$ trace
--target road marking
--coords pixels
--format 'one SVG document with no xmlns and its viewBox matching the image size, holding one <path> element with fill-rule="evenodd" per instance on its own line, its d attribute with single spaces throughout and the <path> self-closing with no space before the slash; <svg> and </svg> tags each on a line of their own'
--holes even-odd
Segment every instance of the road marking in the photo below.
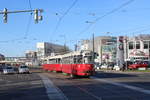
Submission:
<svg viewBox="0 0 150 100">
<path fill-rule="evenodd" d="M 62 93 L 62 91 L 55 86 L 52 82 L 52 81 L 49 80 L 49 78 L 41 74 L 38 75 L 41 77 L 41 78 L 43 82 L 46 89 L 47 94 L 49 99 L 52 100 L 68 100 L 66 96 Z"/>
<path fill-rule="evenodd" d="M 102 98 L 95 95 L 89 92 L 85 89 L 84 89 L 79 86 L 75 86 L 78 88 L 89 95 L 94 97 L 94 98 L 98 100 L 102 100 Z"/>
<path fill-rule="evenodd" d="M 107 83 L 118 86 L 126 88 L 140 92 L 147 94 L 150 94 L 150 90 L 148 90 L 134 86 L 129 85 L 115 82 L 106 80 L 104 79 L 100 79 L 96 77 L 91 77 L 92 79 L 103 82 Z"/>
</svg>

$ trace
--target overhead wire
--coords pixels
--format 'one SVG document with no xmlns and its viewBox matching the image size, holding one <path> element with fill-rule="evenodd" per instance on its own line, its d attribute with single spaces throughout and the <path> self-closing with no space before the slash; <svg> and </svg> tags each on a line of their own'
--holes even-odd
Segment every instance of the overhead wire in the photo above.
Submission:
<svg viewBox="0 0 150 100">
<path fill-rule="evenodd" d="M 89 23 L 89 24 L 85 29 L 78 33 L 80 34 L 77 35 L 80 35 L 84 33 L 88 30 L 95 24 L 100 20 L 109 15 L 116 12 L 126 6 L 133 2 L 135 0 L 130 0 L 122 4 L 118 7 L 112 10 L 97 18 L 91 23 Z"/>
<path fill-rule="evenodd" d="M 24 35 L 24 39 L 28 39 L 27 38 L 29 34 L 28 35 L 29 31 L 29 30 L 31 26 L 32 13 L 31 11 L 28 21 L 26 28 L 25 34 Z"/>
<path fill-rule="evenodd" d="M 24 39 L 27 39 L 30 27 L 31 27 L 31 21 L 33 12 L 31 12 L 29 17 L 28 22 L 26 28 L 25 34 L 24 35 Z M 32 1 L 28 0 L 29 4 L 30 11 L 31 9 L 32 11 L 32 7 L 31 2 Z"/>
<path fill-rule="evenodd" d="M 133 33 L 139 33 L 143 32 L 148 31 L 150 30 L 150 26 L 149 28 L 147 28 L 140 30 L 132 32 Z"/>
<path fill-rule="evenodd" d="M 125 30 L 124 30 L 113 32 L 110 33 L 123 33 L 125 32 L 127 33 L 136 32 L 134 31 L 138 32 L 140 28 L 141 29 L 149 29 L 150 27 L 150 25 L 145 25 L 147 26 L 142 26 L 138 27 Z"/>
<path fill-rule="evenodd" d="M 59 19 L 52 33 L 52 34 L 56 34 L 57 31 L 59 26 L 60 26 L 61 22 L 65 16 L 69 13 L 70 10 L 74 7 L 78 0 L 74 0 L 74 1 L 64 13 Z M 57 12 L 56 14 L 58 15 Z"/>
<path fill-rule="evenodd" d="M 19 41 L 25 39 L 27 39 L 29 31 L 31 24 L 32 13 L 31 11 L 28 21 L 25 32 L 24 36 L 22 37 L 9 40 L 0 41 L 0 43 L 6 43 L 14 41 L 12 42 L 16 41 Z M 31 9 L 32 10 L 31 2 L 32 1 L 28 0 L 30 10 Z"/>
<path fill-rule="evenodd" d="M 29 6 L 32 11 L 32 8 L 31 1 L 29 0 Z"/>
</svg>

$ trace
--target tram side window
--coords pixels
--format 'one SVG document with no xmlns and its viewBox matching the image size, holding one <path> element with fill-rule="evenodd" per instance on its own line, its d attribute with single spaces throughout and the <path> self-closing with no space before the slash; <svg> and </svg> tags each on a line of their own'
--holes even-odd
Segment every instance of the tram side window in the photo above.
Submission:
<svg viewBox="0 0 150 100">
<path fill-rule="evenodd" d="M 148 42 L 145 41 L 144 44 L 144 49 L 148 49 Z"/>
<path fill-rule="evenodd" d="M 80 64 L 82 63 L 82 56 L 80 54 L 77 58 L 77 63 Z"/>
<path fill-rule="evenodd" d="M 140 49 L 140 42 L 138 40 L 136 43 L 136 49 Z"/>
<path fill-rule="evenodd" d="M 129 49 L 133 49 L 134 47 L 133 42 L 129 42 Z"/>
<path fill-rule="evenodd" d="M 63 64 L 70 64 L 70 58 L 68 57 L 66 57 L 62 59 Z"/>
<path fill-rule="evenodd" d="M 66 59 L 64 57 L 62 60 L 63 64 L 66 64 Z"/>
<path fill-rule="evenodd" d="M 49 64 L 56 64 L 56 59 L 49 59 Z"/>
<path fill-rule="evenodd" d="M 72 56 L 70 56 L 69 60 L 70 58 L 70 64 L 74 64 L 74 57 Z"/>
<path fill-rule="evenodd" d="M 48 64 L 48 60 L 44 60 L 44 64 Z"/>
<path fill-rule="evenodd" d="M 84 62 L 85 64 L 89 64 L 92 63 L 92 56 L 85 56 L 84 58 Z"/>
<path fill-rule="evenodd" d="M 59 59 L 61 58 L 57 59 L 57 63 L 60 64 L 61 63 L 61 59 Z"/>
<path fill-rule="evenodd" d="M 73 58 L 73 63 L 76 64 L 77 64 L 77 57 L 75 55 Z"/>
<path fill-rule="evenodd" d="M 82 56 L 80 55 L 76 55 L 78 56 L 74 56 L 72 59 L 74 64 L 81 64 L 82 62 Z"/>
<path fill-rule="evenodd" d="M 61 63 L 61 59 L 59 58 L 57 58 L 56 60 L 55 58 L 56 64 L 60 64 Z"/>
</svg>

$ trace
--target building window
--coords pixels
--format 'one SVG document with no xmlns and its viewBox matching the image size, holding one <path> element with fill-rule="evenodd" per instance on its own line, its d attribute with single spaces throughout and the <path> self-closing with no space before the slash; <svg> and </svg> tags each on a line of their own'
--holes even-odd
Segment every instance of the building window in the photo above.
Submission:
<svg viewBox="0 0 150 100">
<path fill-rule="evenodd" d="M 134 47 L 133 42 L 129 42 L 129 49 L 133 49 Z"/>
<path fill-rule="evenodd" d="M 146 41 L 144 41 L 144 49 L 148 49 L 148 42 Z"/>
<path fill-rule="evenodd" d="M 149 42 L 149 50 L 150 48 L 150 40 Z"/>
<path fill-rule="evenodd" d="M 140 49 L 140 42 L 138 40 L 136 43 L 136 49 Z"/>
</svg>

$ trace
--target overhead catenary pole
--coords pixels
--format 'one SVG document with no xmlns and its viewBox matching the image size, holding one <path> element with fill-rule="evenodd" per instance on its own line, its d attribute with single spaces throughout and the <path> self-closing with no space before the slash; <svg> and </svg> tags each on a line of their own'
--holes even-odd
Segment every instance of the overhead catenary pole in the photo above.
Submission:
<svg viewBox="0 0 150 100">
<path fill-rule="evenodd" d="M 116 61 L 117 59 L 117 64 L 119 67 L 119 68 L 124 70 L 124 66 L 125 68 L 124 63 L 124 48 L 123 44 L 124 38 L 123 36 L 119 36 L 117 39 L 117 57 Z"/>
<path fill-rule="evenodd" d="M 95 52 L 94 46 L 95 48 L 94 43 L 95 45 L 94 40 L 94 34 L 93 32 L 92 41 L 92 46 L 93 48 L 92 49 L 93 53 L 92 58 L 93 64 L 94 64 Z"/>
</svg>

